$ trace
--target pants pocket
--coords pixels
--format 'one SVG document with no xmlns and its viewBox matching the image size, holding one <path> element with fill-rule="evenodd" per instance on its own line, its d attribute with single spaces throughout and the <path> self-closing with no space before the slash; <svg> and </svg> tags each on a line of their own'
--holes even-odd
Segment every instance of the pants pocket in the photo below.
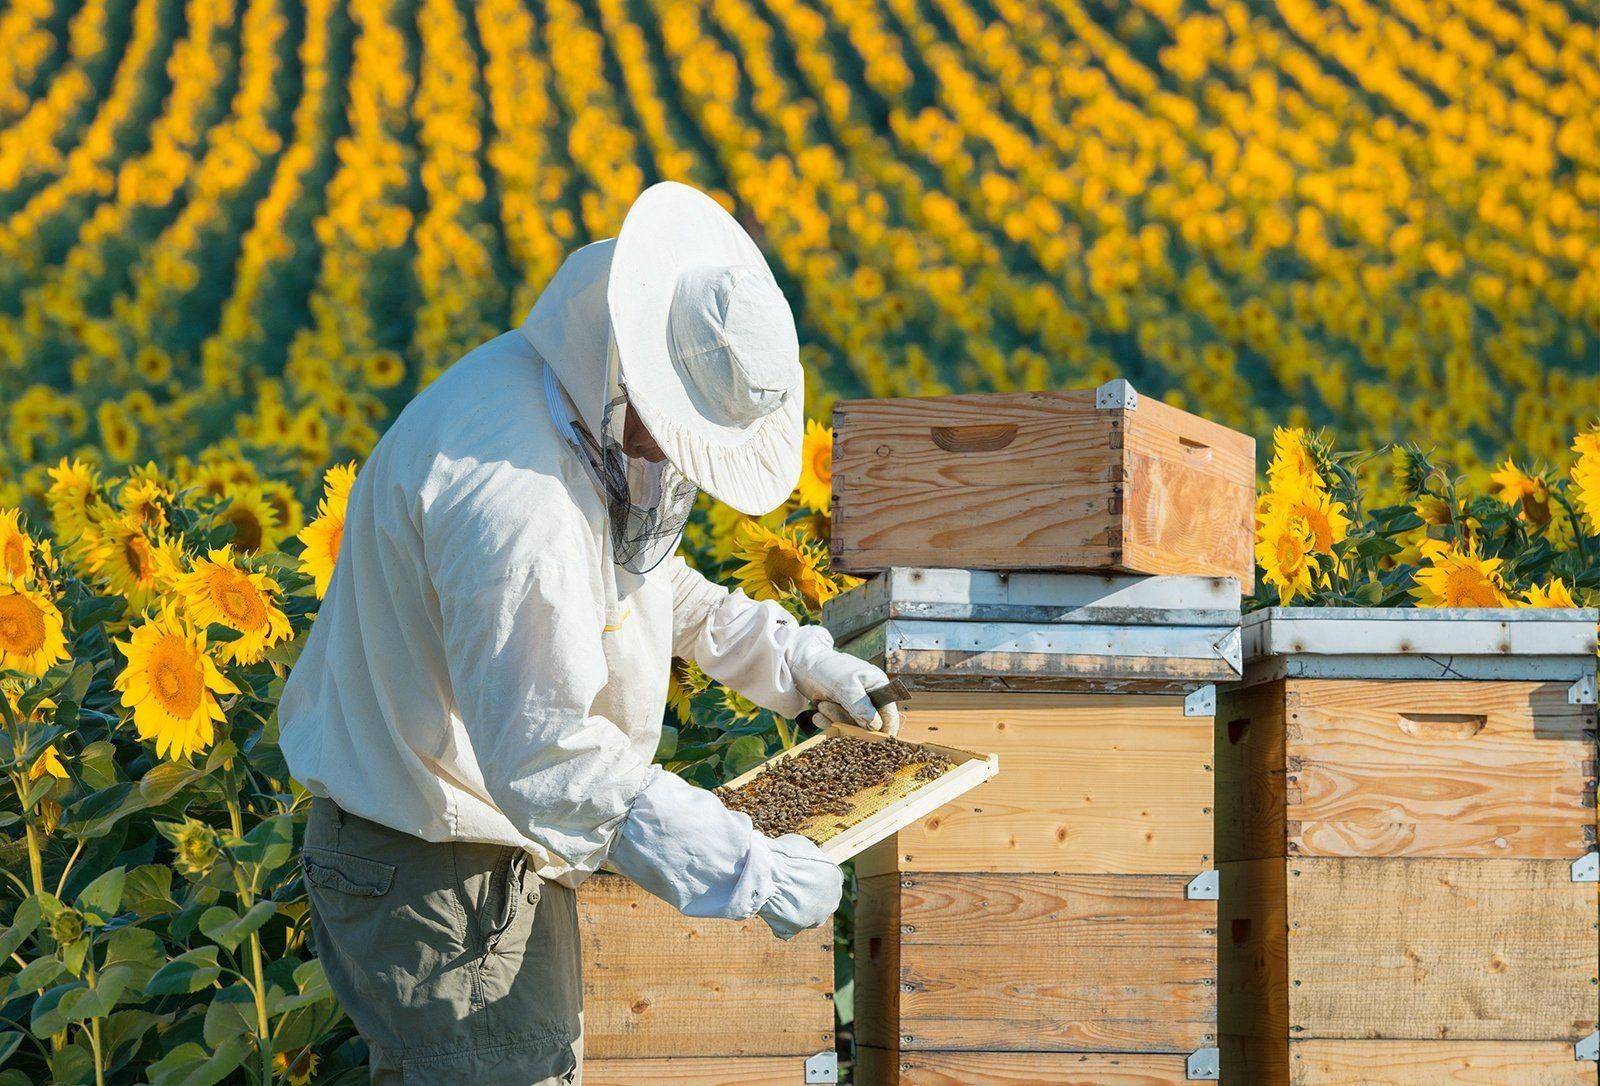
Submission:
<svg viewBox="0 0 1600 1086">
<path fill-rule="evenodd" d="M 579 1061 L 575 1045 L 568 1039 L 558 1036 L 477 1046 L 471 1050 L 444 1055 L 405 1059 L 401 1077 L 404 1086 L 456 1086 L 465 1082 L 478 1086 L 569 1086 L 577 1081 Z"/>
</svg>

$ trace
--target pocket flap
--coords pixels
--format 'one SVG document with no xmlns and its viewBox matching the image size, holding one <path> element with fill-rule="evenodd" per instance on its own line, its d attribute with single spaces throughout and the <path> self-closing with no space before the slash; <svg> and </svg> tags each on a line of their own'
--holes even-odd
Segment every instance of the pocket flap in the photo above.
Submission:
<svg viewBox="0 0 1600 1086">
<path fill-rule="evenodd" d="M 396 870 L 394 865 L 320 847 L 306 847 L 302 853 L 302 864 L 307 880 L 318 886 L 358 896 L 376 897 L 388 893 Z"/>
</svg>

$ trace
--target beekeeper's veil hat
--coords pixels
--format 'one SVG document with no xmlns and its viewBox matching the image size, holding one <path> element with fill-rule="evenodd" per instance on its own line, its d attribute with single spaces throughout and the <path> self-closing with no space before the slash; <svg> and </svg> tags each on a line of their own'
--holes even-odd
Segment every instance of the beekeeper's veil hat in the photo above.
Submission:
<svg viewBox="0 0 1600 1086">
<path fill-rule="evenodd" d="M 671 463 L 697 486 L 744 513 L 760 516 L 788 498 L 799 478 L 803 427 L 804 381 L 793 314 L 760 250 L 735 219 L 711 198 L 686 185 L 666 181 L 647 189 L 633 204 L 615 242 L 598 242 L 575 253 L 561 270 L 529 318 L 529 337 L 553 366 L 592 432 L 599 428 L 605 382 L 595 370 L 598 342 L 585 345 L 586 373 L 566 373 L 581 352 L 546 349 L 540 314 L 548 300 L 593 309 L 597 302 L 598 271 L 607 264 L 604 298 L 625 395 Z"/>
</svg>

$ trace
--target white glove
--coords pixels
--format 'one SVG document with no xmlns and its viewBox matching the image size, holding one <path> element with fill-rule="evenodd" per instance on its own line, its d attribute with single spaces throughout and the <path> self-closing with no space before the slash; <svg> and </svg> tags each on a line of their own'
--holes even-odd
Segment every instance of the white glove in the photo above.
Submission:
<svg viewBox="0 0 1600 1086">
<path fill-rule="evenodd" d="M 790 939 L 801 931 L 815 927 L 829 920 L 839 904 L 843 885 L 842 871 L 836 863 L 825 856 L 809 839 L 797 834 L 786 834 L 770 842 L 770 859 L 774 888 L 772 895 L 759 911 L 760 916 L 780 939 Z"/>
<path fill-rule="evenodd" d="M 688 916 L 745 919 L 755 914 L 772 896 L 775 888 L 769 840 L 755 830 L 748 816 L 728 810 L 714 793 L 696 787 L 657 766 L 652 766 L 615 839 L 609 859 L 614 869 Z"/>
<path fill-rule="evenodd" d="M 882 731 L 891 736 L 897 735 L 900 724 L 898 707 L 891 703 L 880 710 L 872 704 L 867 692 L 889 684 L 888 678 L 882 670 L 867 662 L 834 649 L 831 636 L 821 627 L 805 627 L 792 638 L 785 655 L 796 689 L 817 705 L 818 714 L 831 723 L 847 723 Z"/>
</svg>

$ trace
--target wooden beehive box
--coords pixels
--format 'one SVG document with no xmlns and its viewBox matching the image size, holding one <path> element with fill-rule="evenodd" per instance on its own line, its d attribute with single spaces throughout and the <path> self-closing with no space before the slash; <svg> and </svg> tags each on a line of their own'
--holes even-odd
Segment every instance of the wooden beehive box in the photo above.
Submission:
<svg viewBox="0 0 1600 1086">
<path fill-rule="evenodd" d="M 1216 907 L 1212 861 L 1212 684 L 1239 677 L 1238 583 L 1228 579 L 894 569 L 830 603 L 824 617 L 845 649 L 878 660 L 913 692 L 903 707 L 903 737 L 998 754 L 1000 774 L 859 856 L 857 862 L 856 989 L 859 1083 L 877 1084 L 1179 1082 L 1204 1072 L 1216 1056 Z"/>
<path fill-rule="evenodd" d="M 845 401 L 834 413 L 832 560 L 836 569 L 859 574 L 927 563 L 931 557 L 946 566 L 994 570 L 1079 570 L 1234 577 L 1249 591 L 1253 577 L 1254 439 L 1139 394 L 1119 379 L 1094 390 Z"/>
<path fill-rule="evenodd" d="M 806 1082 L 834 1082 L 833 936 L 826 926 L 780 942 L 759 917 L 740 922 L 688 918 L 618 875 L 600 874 L 588 879 L 579 890 L 579 911 L 584 963 L 584 1086 L 799 1086 Z"/>
<path fill-rule="evenodd" d="M 1245 620 L 1246 681 L 1221 696 L 1217 721 L 1224 1078 L 1266 1086 L 1475 1082 L 1538 1086 L 1597 1082 L 1592 1050 L 1600 1005 L 1595 786 L 1595 611 L 1519 610 L 1445 611 L 1287 608 L 1259 612 Z"/>
</svg>

